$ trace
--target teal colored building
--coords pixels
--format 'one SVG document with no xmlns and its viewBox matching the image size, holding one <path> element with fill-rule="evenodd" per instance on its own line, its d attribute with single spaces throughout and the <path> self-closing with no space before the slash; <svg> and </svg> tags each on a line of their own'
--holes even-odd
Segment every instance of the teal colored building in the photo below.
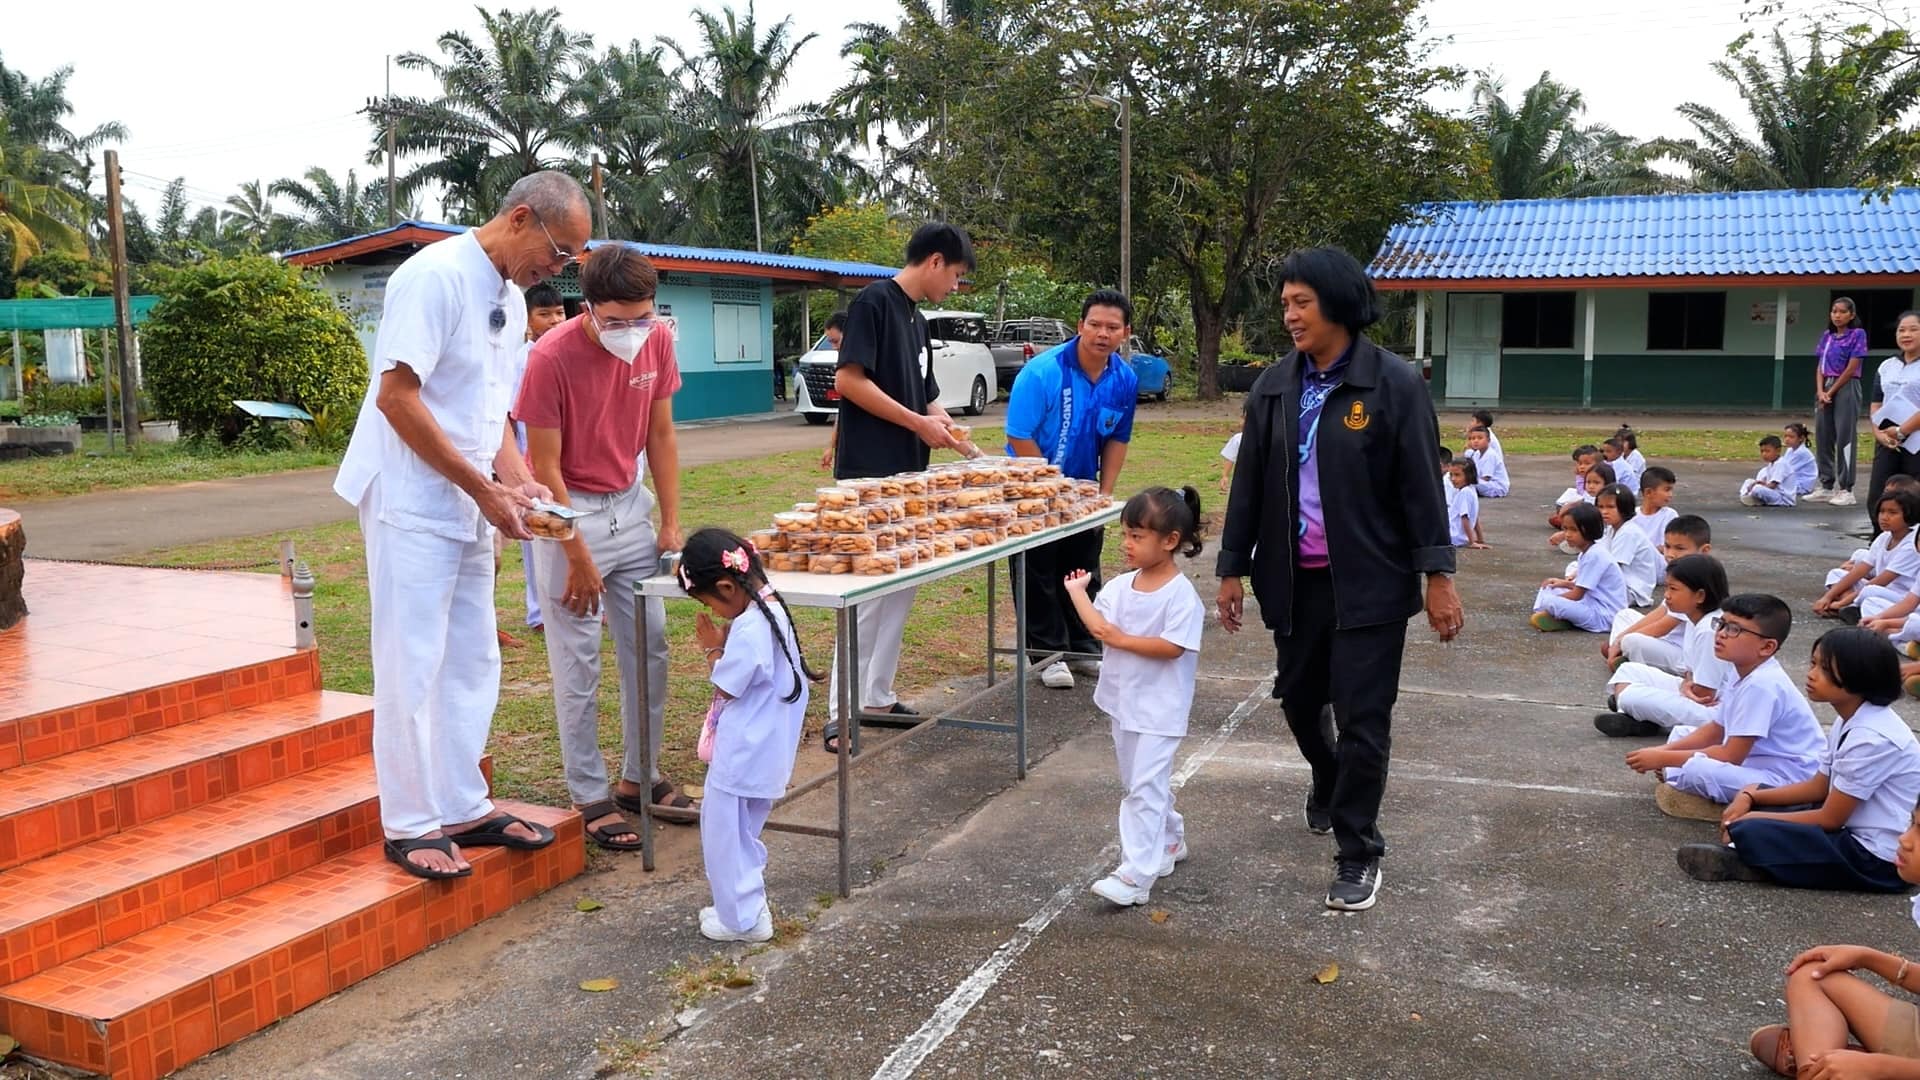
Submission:
<svg viewBox="0 0 1920 1080">
<path fill-rule="evenodd" d="M 644 253 L 660 272 L 657 310 L 676 319 L 678 331 L 676 351 L 684 385 L 674 399 L 675 417 L 683 421 L 765 413 L 773 408 L 773 303 L 777 294 L 818 289 L 849 293 L 897 272 L 892 267 L 765 253 L 596 239 L 588 247 L 621 242 Z M 385 281 L 400 263 L 423 246 L 467 231 L 464 226 L 408 221 L 386 229 L 286 254 L 286 261 L 319 270 L 324 285 L 354 321 L 365 346 L 371 352 L 384 301 Z M 551 280 L 575 311 L 580 296 L 576 267 Z"/>
<path fill-rule="evenodd" d="M 1441 204 L 1421 208 L 1420 221 L 1394 227 L 1369 268 L 1380 290 L 1416 293 L 1415 358 L 1431 363 L 1431 390 L 1440 405 L 1648 411 L 1791 410 L 1811 408 L 1814 351 L 1835 297 L 1854 299 L 1873 348 L 1867 371 L 1895 350 L 1893 334 L 1900 312 L 1913 308 L 1920 279 L 1920 190 L 1827 189 Z"/>
</svg>

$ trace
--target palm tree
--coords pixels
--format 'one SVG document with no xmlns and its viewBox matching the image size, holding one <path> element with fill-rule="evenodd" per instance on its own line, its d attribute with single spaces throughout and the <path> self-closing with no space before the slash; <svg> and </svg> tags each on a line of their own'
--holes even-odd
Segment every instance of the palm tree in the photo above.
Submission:
<svg viewBox="0 0 1920 1080">
<path fill-rule="evenodd" d="M 1503 81 L 1484 73 L 1474 87 L 1471 119 L 1484 143 L 1494 187 L 1502 200 L 1649 193 L 1673 189 L 1675 182 L 1652 169 L 1647 162 L 1653 154 L 1636 141 L 1603 125 L 1581 126 L 1578 121 L 1586 106 L 1579 91 L 1554 81 L 1546 72 L 1525 92 L 1517 106 L 1505 99 Z"/>
<path fill-rule="evenodd" d="M 269 188 L 269 195 L 287 198 L 301 211 L 307 229 L 317 240 L 326 241 L 348 238 L 368 231 L 385 223 L 385 198 L 376 201 L 368 197 L 372 189 L 361 189 L 354 172 L 349 170 L 343 185 L 324 168 L 316 167 L 307 170 L 302 181 L 283 179 L 275 181 Z M 167 231 L 166 215 L 163 210 L 159 230 L 164 236 Z"/>
<path fill-rule="evenodd" d="M 581 77 L 592 67 L 591 35 L 568 32 L 560 23 L 558 10 L 491 13 L 478 8 L 484 32 L 480 43 L 455 29 L 437 39 L 443 60 L 411 52 L 396 58 L 404 69 L 429 71 L 441 82 L 441 95 L 436 99 L 405 98 L 371 102 L 365 111 L 376 119 L 371 164 L 383 163 L 387 124 L 393 127 L 397 156 L 430 155 L 433 159 L 408 171 L 399 188 L 409 194 L 434 181 L 447 185 L 449 200 L 467 215 L 492 208 L 512 182 L 529 173 L 556 166 L 562 159 L 554 152 L 578 141 L 587 81 Z"/>
<path fill-rule="evenodd" d="M 1914 172 L 1909 148 L 1916 133 L 1901 121 L 1920 99 L 1920 69 L 1905 61 L 1891 33 L 1870 41 L 1843 43 L 1834 57 L 1827 57 L 1822 32 L 1817 26 L 1809 33 L 1806 59 L 1798 58 L 1781 30 L 1773 32 L 1771 66 L 1755 51 L 1745 51 L 1733 60 L 1716 62 L 1713 70 L 1733 84 L 1747 107 L 1752 134 L 1719 111 L 1698 103 L 1683 104 L 1678 110 L 1696 129 L 1697 139 L 1665 141 L 1660 148 L 1691 169 L 1695 186 L 1708 190 L 1798 189 L 1863 186 L 1907 181 Z"/>
<path fill-rule="evenodd" d="M 0 62 L 0 119 L 13 140 L 42 148 L 44 156 L 39 165 L 55 174 L 72 178 L 78 192 L 85 192 L 90 182 L 94 152 L 109 141 L 126 139 L 126 129 L 118 123 L 105 123 L 84 134 L 76 134 L 65 127 L 65 118 L 74 110 L 66 92 L 73 70 L 69 65 L 36 82 Z"/>
<path fill-rule="evenodd" d="M 607 213 L 613 221 L 601 223 L 608 234 L 630 239 L 657 239 L 672 231 L 677 217 L 668 201 L 664 173 L 673 125 L 671 106 L 674 83 L 662 64 L 663 48 L 633 41 L 624 49 L 614 46 L 588 73 L 582 95 L 586 106 L 577 140 L 579 148 L 597 154 L 603 160 Z"/>
<path fill-rule="evenodd" d="M 253 249 L 258 250 L 267 244 L 274 231 L 285 219 L 274 207 L 265 184 L 260 181 L 243 182 L 238 194 L 229 196 L 225 204 L 229 210 L 229 229 L 231 234 Z"/>
<path fill-rule="evenodd" d="M 700 188 L 688 228 L 712 242 L 738 246 L 746 239 L 744 223 L 750 220 L 754 249 L 763 249 L 770 222 L 775 236 L 792 236 L 809 215 L 830 204 L 835 190 L 860 171 L 847 152 L 850 133 L 848 122 L 816 105 L 783 110 L 777 104 L 799 52 L 816 37 L 812 33 L 794 40 L 790 17 L 761 33 L 751 0 L 743 20 L 728 6 L 718 15 L 695 9 L 701 48 L 694 52 L 665 37 L 661 42 L 674 55 L 681 84 L 673 112 L 680 127 L 674 153 L 680 192 Z M 765 198 L 769 178 L 778 179 L 777 202 Z"/>
<path fill-rule="evenodd" d="M 44 164 L 42 149 L 0 138 L 0 237 L 11 250 L 11 269 L 16 272 L 30 258 L 46 249 L 86 254 L 85 235 L 80 223 L 85 220 L 87 203 L 62 184 L 46 182 L 49 166 Z"/>
</svg>

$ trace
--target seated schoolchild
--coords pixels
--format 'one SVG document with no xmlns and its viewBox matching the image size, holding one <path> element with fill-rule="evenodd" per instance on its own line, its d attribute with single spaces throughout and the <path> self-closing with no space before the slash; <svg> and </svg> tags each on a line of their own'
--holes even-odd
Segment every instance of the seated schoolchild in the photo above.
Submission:
<svg viewBox="0 0 1920 1080">
<path fill-rule="evenodd" d="M 1782 457 L 1793 479 L 1793 491 L 1797 498 L 1813 492 L 1818 487 L 1818 467 L 1816 458 L 1808 444 L 1811 435 L 1805 425 L 1798 422 L 1785 424 L 1781 437 L 1785 449 Z"/>
<path fill-rule="evenodd" d="M 1920 577 L 1920 550 L 1915 547 L 1914 523 L 1920 522 L 1920 493 L 1898 489 L 1891 494 L 1883 493 L 1875 512 L 1881 530 L 1861 558 L 1827 573 L 1827 589 L 1812 607 L 1816 614 L 1856 623 L 1864 615 L 1863 602 L 1886 601 L 1874 607 L 1876 615 L 1901 601 Z"/>
<path fill-rule="evenodd" d="M 1479 478 L 1476 484 L 1477 493 L 1484 498 L 1506 497 L 1510 492 L 1510 480 L 1502 452 L 1493 444 L 1491 433 L 1487 428 L 1477 426 L 1469 430 L 1467 437 L 1469 447 L 1465 456 L 1471 459 L 1475 465 Z"/>
<path fill-rule="evenodd" d="M 1631 490 L 1624 485 L 1615 483 L 1602 488 L 1596 498 L 1596 504 L 1607 527 L 1603 542 L 1625 578 L 1630 605 L 1643 608 L 1653 602 L 1665 564 L 1660 552 L 1646 540 L 1644 534 L 1630 524 L 1635 515 L 1636 503 Z"/>
<path fill-rule="evenodd" d="M 1563 529 L 1562 516 L 1566 508 L 1581 502 L 1592 503 L 1592 491 L 1597 491 L 1598 487 L 1588 488 L 1588 475 L 1599 462 L 1599 450 L 1588 443 L 1574 448 L 1570 454 L 1574 464 L 1572 485 L 1555 499 L 1553 512 L 1547 519 L 1548 524 L 1556 530 Z"/>
<path fill-rule="evenodd" d="M 1759 440 L 1759 454 L 1762 464 L 1755 477 L 1743 482 L 1740 489 L 1740 500 L 1746 506 L 1774 506 L 1789 507 L 1795 505 L 1797 495 L 1790 467 L 1782 458 L 1782 443 L 1779 436 L 1768 435 Z"/>
<path fill-rule="evenodd" d="M 1638 491 L 1640 470 L 1627 455 L 1628 444 L 1625 439 L 1615 436 L 1604 441 L 1601 445 L 1603 463 L 1608 465 L 1615 473 L 1615 482 L 1626 486 L 1631 490 Z"/>
<path fill-rule="evenodd" d="M 1576 629 L 1605 634 L 1619 611 L 1626 606 L 1626 584 L 1619 568 L 1600 541 L 1604 535 L 1604 524 L 1597 508 L 1583 503 L 1568 508 L 1565 518 L 1571 529 L 1568 541 L 1578 555 L 1570 577 L 1546 579 L 1536 596 L 1531 625 L 1544 632 Z"/>
<path fill-rule="evenodd" d="M 1602 656 L 1613 669 L 1628 661 L 1647 664 L 1672 673 L 1679 673 L 1688 624 L 1668 611 L 1663 601 L 1644 613 L 1632 608 L 1625 609 L 1615 617 L 1608 644 L 1602 647 Z M 1679 515 L 1671 518 L 1666 527 L 1661 552 L 1668 564 L 1690 555 L 1712 553 L 1710 524 L 1697 515 Z M 1633 520 L 1644 520 L 1643 514 Z"/>
<path fill-rule="evenodd" d="M 1585 491 L 1580 501 L 1590 506 L 1596 503 L 1600 491 L 1614 482 L 1611 468 L 1604 463 L 1596 463 L 1588 470 L 1582 481 Z M 1571 501 L 1561 508 L 1561 524 L 1548 540 L 1549 547 L 1557 547 L 1570 555 L 1576 551 L 1569 541 L 1570 526 L 1565 521 L 1564 508 L 1579 504 Z"/>
<path fill-rule="evenodd" d="M 1649 466 L 1640 473 L 1639 512 L 1632 522 L 1641 529 L 1651 543 L 1658 544 L 1678 512 L 1670 505 L 1677 482 L 1675 474 L 1665 466 Z"/>
<path fill-rule="evenodd" d="M 1595 716 L 1595 727 L 1609 737 L 1661 736 L 1679 725 L 1699 727 L 1716 720 L 1720 691 L 1732 679 L 1731 669 L 1714 655 L 1715 633 L 1714 623 L 1729 592 L 1726 574 L 1718 560 L 1707 554 L 1680 558 L 1667 567 L 1665 609 L 1684 624 L 1686 631 L 1676 672 L 1644 662 L 1626 662 L 1608 678 L 1609 712 Z"/>
<path fill-rule="evenodd" d="M 1480 530 L 1476 467 L 1471 457 L 1454 460 L 1449 469 L 1450 485 L 1448 513 L 1452 547 L 1489 548 Z"/>
</svg>

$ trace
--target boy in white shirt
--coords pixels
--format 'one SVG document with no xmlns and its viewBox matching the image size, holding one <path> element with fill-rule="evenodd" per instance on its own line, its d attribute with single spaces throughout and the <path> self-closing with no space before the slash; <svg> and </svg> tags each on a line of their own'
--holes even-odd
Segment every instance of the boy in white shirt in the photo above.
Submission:
<svg viewBox="0 0 1920 1080">
<path fill-rule="evenodd" d="M 1717 720 L 1697 726 L 1675 726 L 1665 747 L 1639 749 L 1627 755 L 1626 763 L 1639 772 L 1664 776 L 1655 793 L 1660 810 L 1672 816 L 1717 821 L 1725 804 L 1750 783 L 1777 786 L 1800 783 L 1817 773 L 1824 736 L 1808 705 L 1775 656 L 1791 629 L 1792 613 L 1783 600 L 1766 594 L 1741 594 L 1726 599 L 1715 622 L 1714 656 L 1732 666 L 1734 678 L 1720 690 Z"/>
<path fill-rule="evenodd" d="M 1648 466 L 1640 471 L 1639 500 L 1639 513 L 1633 520 L 1633 525 L 1641 530 L 1651 544 L 1659 545 L 1679 513 L 1670 506 L 1678 479 L 1671 470 L 1663 466 Z"/>
<path fill-rule="evenodd" d="M 1631 491 L 1637 491 L 1639 487 L 1639 478 L 1641 471 L 1627 455 L 1627 442 L 1617 436 L 1606 440 L 1602 444 L 1603 461 L 1612 468 L 1615 474 L 1615 482 L 1624 485 Z"/>
<path fill-rule="evenodd" d="M 1603 658 L 1616 670 L 1624 662 L 1636 662 L 1674 673 L 1683 669 L 1682 653 L 1686 640 L 1686 623 L 1670 612 L 1663 601 L 1644 614 L 1631 608 L 1623 609 L 1615 618 L 1608 645 L 1603 648 Z M 1681 515 L 1673 518 L 1667 527 L 1661 552 L 1668 566 L 1689 555 L 1712 553 L 1711 530 L 1708 522 L 1696 515 Z M 1636 522 L 1646 519 L 1645 514 L 1635 517 Z"/>
<path fill-rule="evenodd" d="M 1759 440 L 1759 452 L 1763 465 L 1754 478 L 1743 482 L 1740 491 L 1741 502 L 1748 506 L 1794 506 L 1797 496 L 1790 466 L 1781 459 L 1782 443 L 1778 436 L 1768 435 Z"/>
<path fill-rule="evenodd" d="M 1510 492 L 1510 479 L 1504 461 L 1503 453 L 1493 445 L 1491 432 L 1483 427 L 1473 427 L 1468 433 L 1468 449 L 1465 456 L 1474 463 L 1478 477 L 1475 486 L 1479 495 L 1484 498 L 1506 497 Z"/>
<path fill-rule="evenodd" d="M 1453 462 L 1449 469 L 1450 487 L 1448 513 L 1452 546 L 1484 550 L 1489 548 L 1479 528 L 1479 496 L 1476 489 L 1477 473 L 1473 461 L 1467 457 Z"/>
</svg>

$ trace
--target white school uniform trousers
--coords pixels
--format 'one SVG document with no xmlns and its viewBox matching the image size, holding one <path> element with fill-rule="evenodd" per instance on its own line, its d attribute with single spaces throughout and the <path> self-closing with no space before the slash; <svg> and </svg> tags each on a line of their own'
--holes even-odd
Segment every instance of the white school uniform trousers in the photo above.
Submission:
<svg viewBox="0 0 1920 1080">
<path fill-rule="evenodd" d="M 767 850 L 759 837 L 775 801 L 785 793 L 800 740 L 811 687 L 801 676 L 798 695 L 792 702 L 782 700 L 794 691 L 799 652 L 793 629 L 777 602 L 762 596 L 779 630 L 751 603 L 730 625 L 723 653 L 710 676 L 717 690 L 728 697 L 716 723 L 713 757 L 705 783 L 700 826 L 703 858 L 719 922 L 731 932 L 752 928 L 767 905 L 764 878 Z"/>
<path fill-rule="evenodd" d="M 421 380 L 420 399 L 457 451 L 485 475 L 504 439 L 514 355 L 524 338 L 526 313 L 521 292 L 500 276 L 472 233 L 426 247 L 399 266 L 387 283 L 385 305 L 371 360 L 371 383 L 335 483 L 335 492 L 358 507 L 368 565 L 374 709 L 373 751 L 383 828 L 388 839 L 409 839 L 493 813 L 480 763 L 497 702 L 500 664 L 495 614 L 492 530 L 473 500 L 403 444 L 374 402 L 382 373 L 404 363 Z"/>
<path fill-rule="evenodd" d="M 1789 464 L 1783 457 L 1771 463 L 1764 464 L 1753 479 L 1743 481 L 1739 492 L 1742 498 L 1751 498 L 1763 506 L 1794 506 L 1796 499 L 1795 483 Z M 1762 486 L 1764 482 L 1778 483 L 1777 487 Z"/>
<path fill-rule="evenodd" d="M 1570 622 L 1579 629 L 1597 633 L 1607 632 L 1613 620 L 1627 604 L 1627 592 L 1624 578 L 1603 544 L 1596 542 L 1578 556 L 1575 565 L 1574 584 L 1586 591 L 1579 600 L 1570 599 L 1555 589 L 1543 587 L 1537 591 L 1533 609 Z"/>
<path fill-rule="evenodd" d="M 1168 854 L 1184 842 L 1184 820 L 1175 810 L 1171 782 L 1172 764 L 1182 738 L 1186 735 L 1206 614 L 1204 605 L 1190 580 L 1179 574 L 1153 592 L 1137 591 L 1138 572 L 1129 572 L 1103 587 L 1095 600 L 1095 610 L 1126 634 L 1169 641 L 1183 648 L 1180 656 L 1172 660 L 1156 660 L 1123 649 L 1107 648 L 1094 703 L 1111 718 L 1119 778 L 1126 791 L 1117 818 L 1123 856 L 1117 874 L 1138 886 L 1152 886 Z"/>
<path fill-rule="evenodd" d="M 568 490 L 569 505 L 583 511 L 599 511 L 574 521 L 606 586 L 601 598 L 604 614 L 576 615 L 564 606 L 568 566 L 564 545 L 548 542 L 538 543 L 534 564 L 547 618 L 545 634 L 565 776 L 572 802 L 582 805 L 609 798 L 608 770 L 599 739 L 599 693 L 602 677 L 602 642 L 605 631 L 613 637 L 618 675 L 623 756 L 621 778 L 650 789 L 661 777 L 658 768 L 669 667 L 664 603 L 657 598 L 644 601 L 648 629 L 646 731 L 654 767 L 650 777 L 641 768 L 641 714 L 636 675 L 641 658 L 637 637 L 635 584 L 659 573 L 659 548 L 650 516 L 655 500 L 643 484 L 644 465 L 628 489 L 610 494 Z"/>
<path fill-rule="evenodd" d="M 1685 618 L 1677 619 L 1675 627 L 1662 637 L 1655 637 L 1645 634 L 1628 632 L 1631 627 L 1646 617 L 1646 613 L 1630 608 L 1625 608 L 1615 616 L 1610 633 L 1610 642 L 1621 650 L 1628 661 L 1646 664 L 1667 671 L 1677 671 L 1682 669 L 1682 658 L 1688 627 Z"/>
<path fill-rule="evenodd" d="M 909 589 L 861 602 L 856 613 L 860 686 L 856 688 L 854 709 L 887 710 L 899 701 L 895 681 L 903 643 L 904 628 L 912 609 L 918 589 Z M 834 663 L 829 676 L 830 695 L 829 718 L 836 722 L 842 721 L 840 702 L 841 659 L 837 640 Z"/>
<path fill-rule="evenodd" d="M 1724 740 L 1752 735 L 1756 740 L 1744 762 L 1736 765 L 1695 752 L 1683 766 L 1665 768 L 1664 779 L 1675 788 L 1725 804 L 1747 784 L 1787 785 L 1811 778 L 1818 770 L 1826 739 L 1807 702 L 1776 659 L 1769 658 L 1742 679 L 1736 672 L 1726 686 L 1722 686 L 1716 721 L 1724 730 Z M 1674 742 L 1693 732 L 1693 725 L 1674 726 L 1667 741 Z"/>
<path fill-rule="evenodd" d="M 1713 621 L 1720 613 L 1716 611 L 1691 624 L 1682 619 L 1686 637 L 1675 669 L 1635 661 L 1622 665 L 1607 681 L 1620 713 L 1670 729 L 1683 724 L 1697 727 L 1717 719 L 1718 706 L 1702 705 L 1680 692 L 1684 676 L 1703 688 L 1719 690 L 1732 680 L 1732 667 L 1715 657 Z"/>
</svg>

